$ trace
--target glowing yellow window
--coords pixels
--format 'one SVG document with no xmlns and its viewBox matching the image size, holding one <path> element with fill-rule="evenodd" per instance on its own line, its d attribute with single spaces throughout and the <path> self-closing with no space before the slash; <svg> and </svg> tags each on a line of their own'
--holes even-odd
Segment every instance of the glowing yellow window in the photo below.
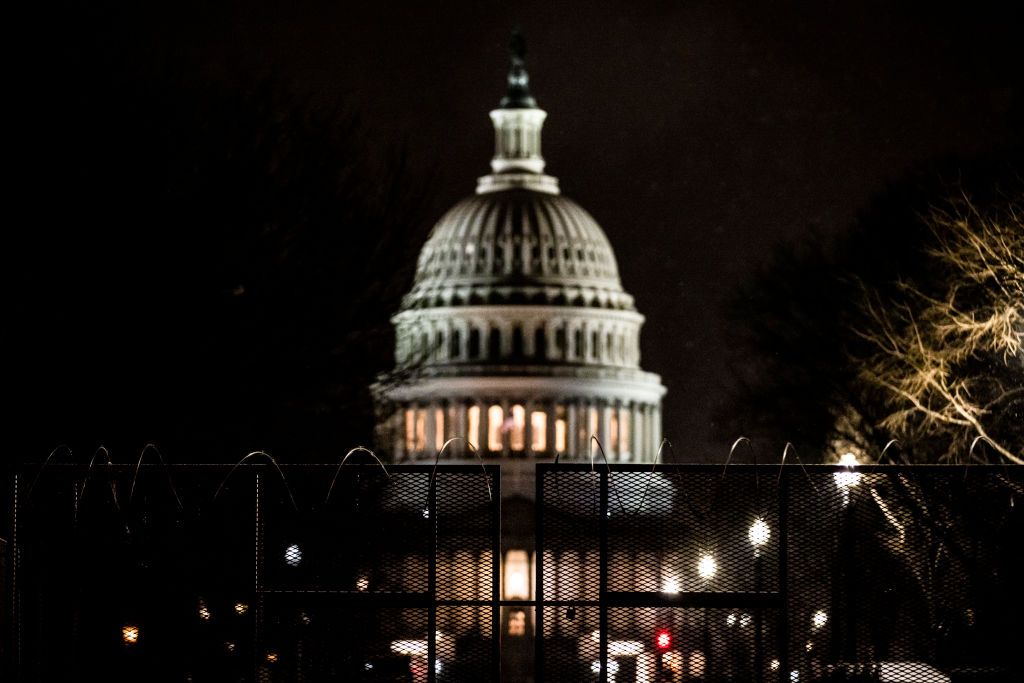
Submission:
<svg viewBox="0 0 1024 683">
<path fill-rule="evenodd" d="M 534 411 L 531 415 L 531 450 L 538 452 L 546 450 L 547 413 L 541 411 Z"/>
<path fill-rule="evenodd" d="M 472 443 L 474 447 L 479 448 L 483 445 L 479 443 L 480 411 L 480 406 L 473 405 L 469 407 L 467 411 L 468 433 L 465 438 Z"/>
<path fill-rule="evenodd" d="M 442 448 L 445 441 L 445 421 L 444 410 L 440 408 L 435 410 L 434 420 L 435 418 L 435 442 L 434 446 L 435 450 L 439 450 Z"/>
<path fill-rule="evenodd" d="M 423 451 L 426 447 L 426 409 L 418 409 L 416 413 L 415 444 L 415 451 Z"/>
<path fill-rule="evenodd" d="M 503 451 L 502 431 L 504 419 L 502 407 L 499 405 L 491 405 L 488 410 L 488 450 L 493 451 Z"/>
<path fill-rule="evenodd" d="M 613 408 L 610 412 L 609 429 L 609 446 L 612 451 L 617 451 L 619 444 L 619 428 L 618 409 Z"/>
<path fill-rule="evenodd" d="M 511 450 L 519 452 L 525 450 L 525 408 L 521 405 L 513 405 L 510 410 L 512 421 L 510 433 L 510 446 Z"/>
<path fill-rule="evenodd" d="M 567 428 L 566 420 L 560 418 L 555 420 L 555 450 L 559 453 L 565 453 L 567 448 L 566 444 Z"/>
</svg>

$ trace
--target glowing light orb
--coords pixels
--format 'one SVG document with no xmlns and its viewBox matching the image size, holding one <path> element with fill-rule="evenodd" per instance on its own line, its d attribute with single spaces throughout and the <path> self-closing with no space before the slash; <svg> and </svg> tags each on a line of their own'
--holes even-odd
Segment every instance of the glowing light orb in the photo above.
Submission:
<svg viewBox="0 0 1024 683">
<path fill-rule="evenodd" d="M 126 625 L 122 627 L 122 639 L 125 644 L 134 644 L 138 642 L 139 636 L 139 627 L 134 625 Z"/>
<path fill-rule="evenodd" d="M 826 612 L 822 610 L 818 610 L 813 613 L 811 619 L 812 627 L 815 629 L 819 629 L 825 626 L 828 620 L 828 616 Z"/>
<path fill-rule="evenodd" d="M 291 544 L 285 550 L 284 557 L 285 563 L 292 567 L 296 567 L 301 563 L 303 555 L 300 547 L 296 544 Z"/>
<path fill-rule="evenodd" d="M 703 554 L 698 563 L 698 572 L 701 578 L 707 580 L 713 577 L 717 570 L 717 564 L 713 556 L 709 554 Z"/>
<path fill-rule="evenodd" d="M 758 518 L 752 524 L 748 532 L 748 537 L 751 544 L 756 548 L 761 546 L 768 542 L 771 532 L 769 525 L 762 519 Z"/>
</svg>

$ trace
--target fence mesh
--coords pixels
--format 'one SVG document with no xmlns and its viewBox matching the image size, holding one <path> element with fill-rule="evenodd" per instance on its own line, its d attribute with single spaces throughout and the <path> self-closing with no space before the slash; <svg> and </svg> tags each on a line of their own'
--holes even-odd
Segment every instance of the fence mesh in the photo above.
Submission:
<svg viewBox="0 0 1024 683">
<path fill-rule="evenodd" d="M 5 592 L 7 680 L 343 681 L 502 681 L 501 662 L 531 663 L 532 672 L 506 667 L 503 680 L 662 683 L 672 681 L 881 681 L 930 683 L 1020 680 L 1024 515 L 1024 468 L 1017 467 L 627 466 L 539 465 L 534 550 L 514 550 L 521 567 L 535 566 L 535 597 L 501 597 L 501 528 L 498 467 L 294 466 L 248 465 L 31 467 L 14 477 Z"/>
<path fill-rule="evenodd" d="M 322 681 L 403 681 L 494 680 L 497 672 L 498 468 L 487 468 L 349 465 L 277 467 L 247 464 L 234 469 L 227 466 L 149 466 L 130 466 L 50 467 L 40 475 L 17 476 L 16 646 L 12 666 L 15 680 Z"/>
<path fill-rule="evenodd" d="M 538 679 L 652 683 L 664 681 L 904 681 L 911 683 L 1020 680 L 1021 667 L 1014 643 L 1020 643 L 1024 564 L 1018 557 L 1024 522 L 1016 497 L 1023 495 L 1021 467 L 835 467 L 681 466 L 592 468 L 560 465 L 539 468 L 538 499 L 542 640 L 538 645 Z"/>
</svg>

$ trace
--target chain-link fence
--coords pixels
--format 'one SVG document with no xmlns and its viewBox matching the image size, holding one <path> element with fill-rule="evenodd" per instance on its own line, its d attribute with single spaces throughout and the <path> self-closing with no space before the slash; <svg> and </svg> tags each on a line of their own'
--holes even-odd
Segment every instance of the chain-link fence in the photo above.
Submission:
<svg viewBox="0 0 1024 683">
<path fill-rule="evenodd" d="M 1024 514 L 1024 467 L 964 467 L 696 466 L 613 466 L 607 469 L 575 465 L 543 466 L 538 469 L 538 633 L 537 671 L 539 680 L 650 683 L 669 681 L 901 681 L 921 683 L 1021 680 Z"/>
<path fill-rule="evenodd" d="M 4 649 L 10 680 L 327 681 L 524 681 L 634 683 L 677 681 L 904 681 L 918 683 L 1021 680 L 1024 555 L 1024 467 L 636 466 L 540 465 L 537 470 L 536 531 L 532 544 L 517 530 L 516 547 L 502 548 L 499 472 L 497 466 L 286 466 L 246 465 L 111 465 L 28 467 L 9 482 L 13 500 L 7 538 Z M 506 596 L 499 595 L 502 558 L 506 564 Z"/>
<path fill-rule="evenodd" d="M 284 466 L 245 464 L 237 467 L 216 465 L 161 465 L 28 468 L 14 478 L 12 526 L 16 556 L 9 578 L 13 599 L 9 680 L 39 681 L 150 680 L 185 681 L 415 681 L 496 680 L 498 672 L 499 476 L 498 467 L 422 466 Z"/>
</svg>

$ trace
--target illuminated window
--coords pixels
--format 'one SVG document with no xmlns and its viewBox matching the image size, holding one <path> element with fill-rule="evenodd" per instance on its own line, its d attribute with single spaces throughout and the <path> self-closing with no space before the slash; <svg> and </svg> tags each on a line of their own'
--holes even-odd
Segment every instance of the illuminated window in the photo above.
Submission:
<svg viewBox="0 0 1024 683">
<path fill-rule="evenodd" d="M 597 407 L 589 407 L 589 430 L 585 438 L 589 441 L 591 435 L 597 435 L 598 433 L 599 416 Z"/>
<path fill-rule="evenodd" d="M 467 411 L 468 433 L 466 437 L 477 449 L 482 445 L 478 443 L 479 436 L 480 416 L 480 407 L 475 405 L 469 407 Z"/>
<path fill-rule="evenodd" d="M 532 431 L 531 440 L 531 450 L 538 452 L 546 450 L 547 414 L 542 411 L 534 411 L 531 415 L 531 427 Z"/>
<path fill-rule="evenodd" d="M 519 452 L 525 450 L 525 410 L 523 406 L 518 404 L 511 407 L 511 413 L 512 421 L 510 433 L 510 446 L 511 450 Z"/>
<path fill-rule="evenodd" d="M 434 446 L 435 450 L 439 450 L 442 448 L 445 441 L 445 421 L 444 410 L 440 408 L 436 408 L 434 417 L 435 421 L 435 442 Z"/>
<path fill-rule="evenodd" d="M 610 410 L 609 431 L 609 448 L 614 452 L 618 452 L 619 442 L 619 428 L 618 409 L 614 408 Z"/>
<path fill-rule="evenodd" d="M 419 451 L 425 450 L 426 446 L 426 409 L 418 409 L 416 412 L 415 439 L 415 446 L 414 450 Z"/>
<path fill-rule="evenodd" d="M 499 451 L 503 450 L 502 434 L 503 420 L 503 411 L 500 405 L 491 405 L 488 410 L 488 438 L 487 442 L 488 450 L 493 451 Z"/>
<path fill-rule="evenodd" d="M 505 556 L 503 598 L 507 600 L 530 599 L 529 556 L 525 550 L 509 550 Z"/>
<path fill-rule="evenodd" d="M 404 414 L 405 428 L 405 448 L 406 452 L 413 452 L 415 449 L 415 411 L 411 409 L 406 409 Z"/>
</svg>

